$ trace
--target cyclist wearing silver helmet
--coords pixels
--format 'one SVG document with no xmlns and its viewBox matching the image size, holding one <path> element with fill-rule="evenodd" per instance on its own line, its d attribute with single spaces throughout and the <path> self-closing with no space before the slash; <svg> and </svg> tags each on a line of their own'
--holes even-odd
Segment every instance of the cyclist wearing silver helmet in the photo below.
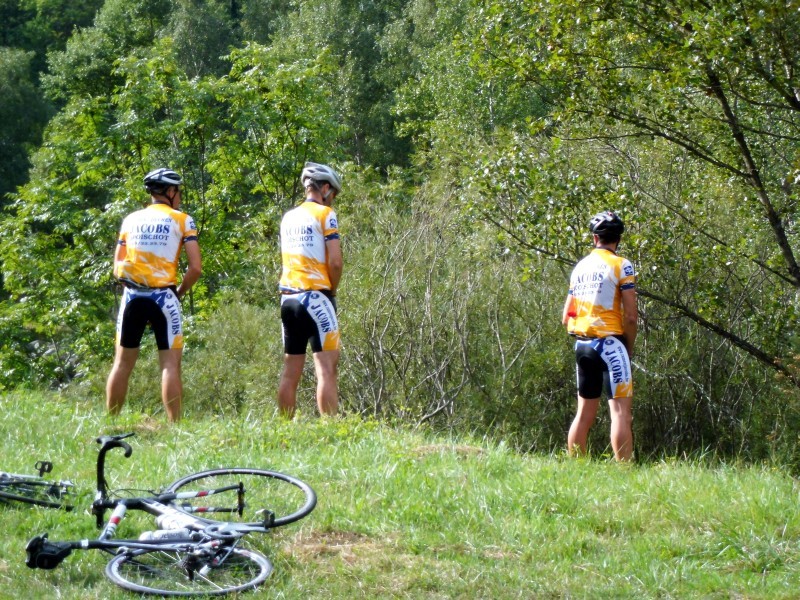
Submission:
<svg viewBox="0 0 800 600">
<path fill-rule="evenodd" d="M 615 254 L 625 228 L 623 221 L 612 210 L 596 214 L 591 220 L 589 227 L 593 237 L 594 250 L 576 265 L 570 279 L 570 287 L 563 310 L 562 321 L 570 334 L 576 337 L 575 348 L 578 389 L 577 412 L 568 434 L 568 449 L 570 453 L 586 454 L 588 434 L 595 420 L 604 387 L 608 391 L 611 420 L 611 442 L 616 460 L 631 460 L 633 447 L 632 424 L 632 410 L 633 388 L 631 361 L 637 330 L 637 301 L 634 270 L 630 261 Z"/>
<path fill-rule="evenodd" d="M 332 209 L 332 202 L 342 190 L 340 177 L 330 166 L 307 161 L 299 178 L 305 192 L 305 201 L 283 216 L 280 229 L 282 272 L 279 287 L 281 294 L 281 314 L 284 348 L 284 365 L 279 385 L 277 401 L 280 413 L 291 419 L 295 413 L 297 390 L 302 374 L 309 342 L 313 353 L 317 381 L 316 392 L 317 405 L 321 415 L 335 415 L 338 410 L 338 394 L 337 373 L 340 350 L 340 340 L 335 298 L 343 268 L 343 261 L 336 213 Z"/>
<path fill-rule="evenodd" d="M 107 381 L 107 408 L 111 414 L 118 414 L 124 404 L 130 377 L 139 355 L 139 349 L 145 328 L 149 324 L 155 336 L 162 376 L 162 399 L 169 422 L 180 420 L 182 397 L 181 365 L 183 344 L 182 318 L 180 300 L 201 277 L 201 258 L 196 226 L 192 218 L 179 210 L 182 195 L 181 186 L 183 182 L 179 174 L 166 167 L 149 172 L 144 179 L 144 187 L 151 196 L 151 203 L 147 208 L 133 212 L 123 220 L 114 259 L 114 275 L 124 288 L 117 321 L 116 349 L 114 363 Z M 181 249 L 186 253 L 188 265 L 179 285 L 176 279 Z"/>
</svg>

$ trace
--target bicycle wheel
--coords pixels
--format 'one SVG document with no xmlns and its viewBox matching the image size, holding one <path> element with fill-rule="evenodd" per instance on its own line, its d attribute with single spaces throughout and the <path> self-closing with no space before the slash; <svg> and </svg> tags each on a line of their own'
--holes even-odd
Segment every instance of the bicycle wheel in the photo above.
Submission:
<svg viewBox="0 0 800 600">
<path fill-rule="evenodd" d="M 226 547 L 217 550 L 215 555 L 199 556 L 196 549 L 173 551 L 158 549 L 127 552 L 116 555 L 106 566 L 105 573 L 110 580 L 124 589 L 139 593 L 166 596 L 203 596 L 220 595 L 252 589 L 265 581 L 274 569 L 269 559 L 258 553 L 245 549 Z"/>
<path fill-rule="evenodd" d="M 255 526 L 264 525 L 265 511 L 269 511 L 275 516 L 271 526 L 279 526 L 294 522 L 308 515 L 316 506 L 316 494 L 308 484 L 289 475 L 265 470 L 245 468 L 231 468 L 210 470 L 186 476 L 170 485 L 166 492 L 200 492 L 242 485 L 243 498 L 239 499 L 237 490 L 233 489 L 224 492 L 174 500 L 173 505 L 210 523 L 240 523 Z"/>
<path fill-rule="evenodd" d="M 74 508 L 65 502 L 68 494 L 65 486 L 53 482 L 35 481 L 9 481 L 0 485 L 0 499 L 25 503 L 51 508 L 61 508 L 70 512 Z"/>
</svg>

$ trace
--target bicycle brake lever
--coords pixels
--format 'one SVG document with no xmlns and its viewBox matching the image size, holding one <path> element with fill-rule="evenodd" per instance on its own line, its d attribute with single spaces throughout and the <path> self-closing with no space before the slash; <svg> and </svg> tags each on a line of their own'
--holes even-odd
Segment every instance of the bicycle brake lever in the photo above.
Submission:
<svg viewBox="0 0 800 600">
<path fill-rule="evenodd" d="M 47 541 L 48 534 L 44 533 L 31 539 L 26 546 L 26 565 L 30 568 L 39 568 L 47 570 L 54 569 L 70 554 L 72 549 L 69 543 L 64 542 L 60 543 L 52 543 Z"/>
</svg>

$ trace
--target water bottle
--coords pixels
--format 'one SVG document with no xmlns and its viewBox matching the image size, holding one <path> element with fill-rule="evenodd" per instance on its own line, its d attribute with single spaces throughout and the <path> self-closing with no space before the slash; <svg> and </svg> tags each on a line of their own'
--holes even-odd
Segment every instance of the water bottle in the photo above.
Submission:
<svg viewBox="0 0 800 600">
<path fill-rule="evenodd" d="M 178 529 L 164 529 L 153 531 L 144 532 L 139 536 L 139 540 L 143 541 L 152 540 L 169 540 L 185 538 L 189 538 L 191 535 L 191 531 L 187 528 L 182 528 Z"/>
<path fill-rule="evenodd" d="M 195 519 L 191 516 L 174 509 L 170 509 L 156 518 L 156 523 L 160 529 L 177 529 L 184 528 L 195 523 Z"/>
</svg>

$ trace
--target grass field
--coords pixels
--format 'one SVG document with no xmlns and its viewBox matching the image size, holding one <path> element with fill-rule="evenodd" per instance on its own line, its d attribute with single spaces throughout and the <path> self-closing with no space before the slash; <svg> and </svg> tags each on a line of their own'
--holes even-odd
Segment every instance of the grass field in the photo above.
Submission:
<svg viewBox="0 0 800 600">
<path fill-rule="evenodd" d="M 132 457 L 109 453 L 108 470 L 112 487 L 159 488 L 190 472 L 218 466 L 253 466 L 288 472 L 312 484 L 320 499 L 317 509 L 304 521 L 247 540 L 273 560 L 276 570 L 267 584 L 242 598 L 492 598 L 800 598 L 800 517 L 797 481 L 777 469 L 679 460 L 623 467 L 604 458 L 573 460 L 560 456 L 520 455 L 496 442 L 443 438 L 421 432 L 407 432 L 355 418 L 327 421 L 309 417 L 286 423 L 269 415 L 245 414 L 233 419 L 191 416 L 172 428 L 163 419 L 127 412 L 113 421 L 96 405 L 39 393 L 13 393 L 0 398 L 2 449 L 0 470 L 30 473 L 37 458 L 53 461 L 53 476 L 73 480 L 81 490 L 76 511 L 69 513 L 33 507 L 0 506 L 0 598 L 133 598 L 103 578 L 106 556 L 96 551 L 74 553 L 55 571 L 32 571 L 24 565 L 24 544 L 35 534 L 48 531 L 52 540 L 94 537 L 97 529 L 86 509 L 92 501 L 97 435 L 135 430 Z M 130 537 L 153 526 L 145 518 L 124 520 L 119 534 Z"/>
</svg>

